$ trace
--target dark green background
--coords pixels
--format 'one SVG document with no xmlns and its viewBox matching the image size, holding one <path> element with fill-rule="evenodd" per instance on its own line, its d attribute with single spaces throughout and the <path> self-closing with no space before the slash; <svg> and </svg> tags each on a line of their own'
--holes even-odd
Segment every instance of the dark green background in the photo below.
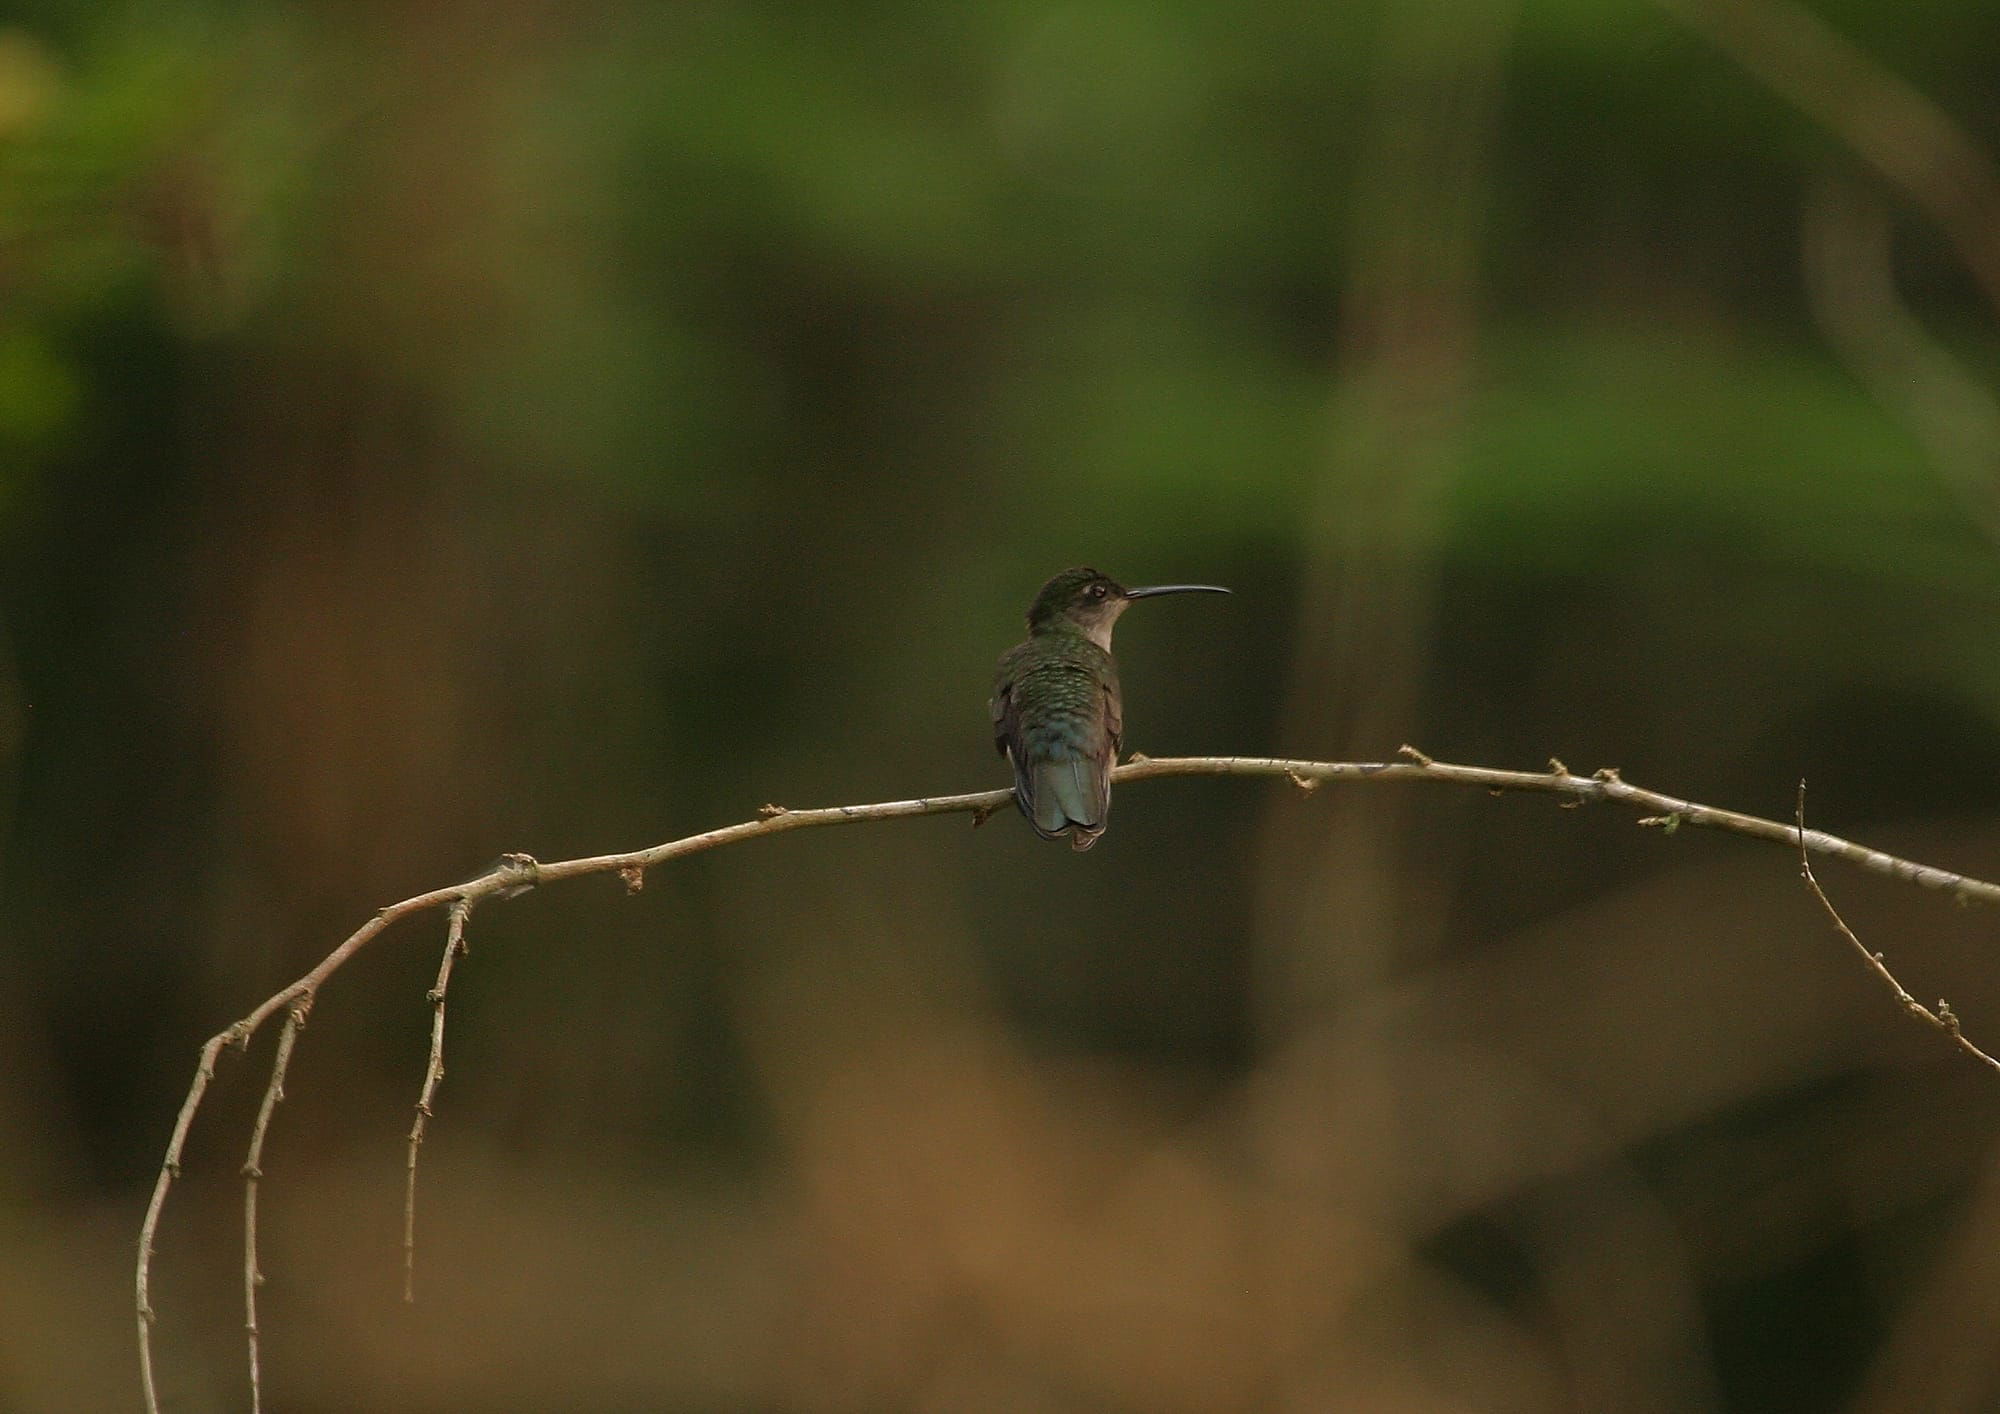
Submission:
<svg viewBox="0 0 2000 1414">
<path fill-rule="evenodd" d="M 135 1407 L 129 1264 L 143 1203 L 200 1041 L 304 970 L 377 907 L 522 849 L 547 858 L 638 847 L 755 812 L 998 786 L 984 710 L 989 673 L 1038 583 L 1061 566 L 1233 585 L 1235 598 L 1144 605 L 1121 629 L 1130 748 L 1379 760 L 1409 740 L 1446 759 L 1533 769 L 1548 758 L 1783 819 L 1804 776 L 1814 824 L 1976 875 L 2000 876 L 2000 346 L 1978 262 L 2000 258 L 1991 164 L 1926 166 L 1937 126 L 1981 151 L 2000 143 L 2000 11 L 1986 1 L 1400 0 L 1396 3 L 423 4 L 27 4 L 0 20 L 0 1405 L 27 1410 Z M 638 898 L 586 880 L 481 911 L 452 998 L 449 1071 L 426 1160 L 420 1305 L 399 1304 L 401 1140 L 421 1076 L 440 926 L 398 928 L 321 995 L 266 1153 L 266 1396 L 285 1410 L 1976 1410 L 1995 1406 L 2000 1084 L 1900 1017 L 1836 937 L 1780 849 L 1471 792 L 1172 779 L 1121 790 L 1109 836 L 1087 857 L 1039 844 L 1015 816 L 890 823 L 762 841 L 655 872 Z M 153 1291 L 167 1407 L 242 1408 L 238 1166 L 271 1037 L 218 1079 L 163 1229 Z M 1948 996 L 1975 1040 L 2000 1042 L 1993 916 L 1828 865 L 1828 889 L 1921 998 Z M 1805 51 L 1909 87 L 1886 150 L 1935 171 L 1970 245 L 1842 125 L 1882 111 L 1866 88 L 1808 78 L 1810 117 L 1773 84 Z"/>
</svg>

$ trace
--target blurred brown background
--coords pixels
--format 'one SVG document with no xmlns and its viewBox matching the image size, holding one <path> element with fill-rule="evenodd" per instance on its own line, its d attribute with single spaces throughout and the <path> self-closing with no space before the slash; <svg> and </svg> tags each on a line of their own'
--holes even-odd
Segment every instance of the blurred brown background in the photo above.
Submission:
<svg viewBox="0 0 2000 1414">
<path fill-rule="evenodd" d="M 643 846 L 754 812 L 995 786 L 987 676 L 1041 579 L 1066 564 L 1237 589 L 1134 613 L 1121 635 L 1132 749 L 1382 759 L 1407 740 L 1451 760 L 1537 768 L 1549 757 L 1781 818 L 1806 777 L 1814 824 L 1978 876 L 2000 876 L 2000 181 L 2000 13 L 1986 0 L 1434 0 L 1244 7 L 1203 0 L 914 4 L 28 4 L 0 24 L 0 1406 L 33 1412 L 137 1407 L 129 1270 L 142 1206 L 200 1041 L 308 967 L 375 908 L 522 849 L 547 858 Z M 640 897 L 588 880 L 482 910 L 453 993 L 448 1072 L 423 1176 L 419 1304 L 399 1302 L 402 1137 L 421 1077 L 439 926 L 398 928 L 333 981 L 306 1031 L 264 1163 L 267 1407 L 290 1410 L 1031 1411 L 1970 1411 L 2000 1408 L 2000 1084 L 1900 1017 L 1830 930 L 1783 850 L 1474 792 L 1179 779 L 1128 787 L 1096 852 L 1040 845 L 1014 816 L 891 823 L 756 842 L 656 871 Z M 242 1409 L 238 1163 L 272 1039 L 223 1067 L 162 1229 L 153 1291 L 166 1408 Z M 1829 891 L 1920 997 L 1948 996 L 1974 1038 L 2000 1044 L 1995 917 L 1829 865 Z"/>
</svg>

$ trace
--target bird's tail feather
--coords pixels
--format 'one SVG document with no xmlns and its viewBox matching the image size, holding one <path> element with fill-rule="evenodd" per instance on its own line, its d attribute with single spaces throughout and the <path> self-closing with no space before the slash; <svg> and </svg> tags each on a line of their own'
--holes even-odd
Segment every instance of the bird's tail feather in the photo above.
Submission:
<svg viewBox="0 0 2000 1414">
<path fill-rule="evenodd" d="M 1080 755 L 1037 762 L 1032 770 L 1033 821 L 1038 831 L 1052 837 L 1072 826 L 1080 827 L 1071 840 L 1094 839 L 1104 826 L 1108 796 L 1103 769 L 1093 760 Z M 1077 848 L 1087 848 L 1088 844 L 1076 844 Z"/>
</svg>

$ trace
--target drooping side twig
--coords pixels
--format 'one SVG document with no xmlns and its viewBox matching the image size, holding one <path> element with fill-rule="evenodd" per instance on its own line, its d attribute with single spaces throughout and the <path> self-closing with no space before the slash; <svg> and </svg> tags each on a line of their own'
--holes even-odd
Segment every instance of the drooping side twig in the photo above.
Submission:
<svg viewBox="0 0 2000 1414">
<path fill-rule="evenodd" d="M 406 917 L 444 907 L 452 918 L 435 988 L 431 1055 L 409 1144 L 409 1182 L 414 1185 L 414 1160 L 442 1068 L 443 1008 L 451 967 L 462 947 L 465 918 L 482 900 L 507 898 L 534 886 L 587 875 L 613 874 L 636 892 L 648 869 L 689 854 L 797 829 L 959 813 L 981 820 L 1009 802 L 1010 791 L 991 791 L 805 810 L 766 805 L 757 818 L 627 853 L 540 863 L 524 855 L 510 855 L 473 879 L 432 890 L 381 909 L 308 972 L 203 1044 L 192 1081 L 176 1118 L 142 1223 L 135 1274 L 136 1318 L 143 1393 L 149 1414 L 160 1411 L 153 1357 L 150 1280 L 155 1238 L 168 1194 L 180 1172 L 187 1139 L 226 1048 L 243 1047 L 279 1011 L 288 1013 L 246 1157 L 245 1289 L 253 1406 L 260 1398 L 255 1290 L 261 1278 L 256 1255 L 256 1194 L 263 1150 L 299 1030 L 325 981 L 392 924 Z M 1583 777 L 1553 759 L 1547 771 L 1522 771 L 1450 764 L 1405 747 L 1402 761 L 1362 763 L 1243 757 L 1132 758 L 1113 773 L 1118 784 L 1175 776 L 1256 776 L 1286 779 L 1308 793 L 1328 784 L 1426 783 L 1559 796 L 1565 804 L 1610 803 L 1646 812 L 1638 823 L 1671 832 L 1682 826 L 1722 831 L 1796 848 L 1804 858 L 1820 855 L 1969 901 L 2000 903 L 2000 885 L 1902 858 L 1816 830 L 1689 801 L 1626 783 L 1612 768 Z M 1964 1040 L 1947 1008 L 1932 1014 L 1897 987 L 1898 998 L 1990 1066 L 1996 1062 Z M 414 1187 L 406 1188 L 406 1282 L 413 1249 Z M 1855 943 L 1879 970 L 1881 961 Z"/>
<path fill-rule="evenodd" d="M 1936 1010 L 1927 1007 L 1913 996 L 1887 966 L 1883 955 L 1866 947 L 1841 916 L 1822 888 L 1811 865 L 1810 855 L 1803 846 L 1805 809 L 1805 787 L 1802 781 L 1798 791 L 1796 814 L 1796 833 L 1801 842 L 1799 853 L 1802 876 L 1840 934 L 1854 949 L 1864 964 L 1884 985 L 1906 1013 L 1943 1033 L 1963 1052 L 1990 1068 L 2000 1072 L 2000 1061 L 1968 1039 L 1963 1033 L 1959 1020 L 1945 1000 L 1940 1000 Z"/>
<path fill-rule="evenodd" d="M 283 1088 L 296 1042 L 308 1016 L 312 1000 L 309 995 L 293 1002 L 280 1033 L 269 1078 L 253 1127 L 242 1171 L 245 1183 L 244 1212 L 244 1304 L 252 1414 L 261 1414 L 260 1334 L 256 1294 L 264 1279 L 258 1256 L 258 1201 L 262 1156 L 272 1117 L 283 1096 Z"/>
<path fill-rule="evenodd" d="M 469 907 L 462 900 L 451 907 L 447 938 L 435 985 L 427 996 L 434 1008 L 429 1058 L 408 1140 L 404 1218 L 404 1301 L 414 1302 L 415 1238 L 415 1210 L 418 1156 L 433 1109 L 432 1104 L 438 1084 L 443 1076 L 443 1053 L 446 996 L 455 961 L 467 951 L 464 932 Z"/>
</svg>

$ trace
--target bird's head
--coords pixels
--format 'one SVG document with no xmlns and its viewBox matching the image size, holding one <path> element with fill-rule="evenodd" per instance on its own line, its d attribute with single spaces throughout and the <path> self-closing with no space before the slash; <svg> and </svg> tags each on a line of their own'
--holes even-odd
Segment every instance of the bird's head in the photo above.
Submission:
<svg viewBox="0 0 2000 1414">
<path fill-rule="evenodd" d="M 1058 573 L 1041 588 L 1028 613 L 1028 627 L 1033 634 L 1062 629 L 1084 634 L 1108 651 L 1114 624 L 1131 602 L 1137 599 L 1175 593 L 1198 592 L 1230 593 L 1219 586 L 1185 584 L 1165 585 L 1127 589 L 1099 571 L 1082 566 Z"/>
</svg>

